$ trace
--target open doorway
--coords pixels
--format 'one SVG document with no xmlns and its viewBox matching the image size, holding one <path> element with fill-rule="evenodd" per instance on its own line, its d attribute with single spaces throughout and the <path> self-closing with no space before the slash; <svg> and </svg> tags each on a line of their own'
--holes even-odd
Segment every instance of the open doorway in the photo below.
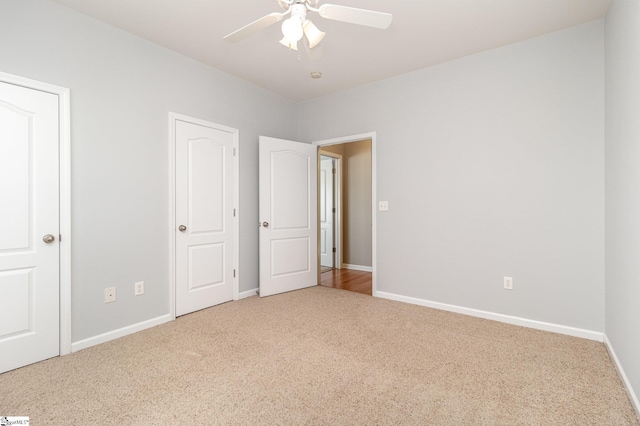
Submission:
<svg viewBox="0 0 640 426">
<path fill-rule="evenodd" d="M 375 212 L 373 208 L 373 139 L 369 137 L 361 139 L 329 144 L 321 144 L 319 151 L 319 166 L 318 170 L 319 186 L 318 199 L 319 213 L 319 243 L 320 285 L 354 291 L 370 295 L 374 294 L 374 239 L 373 224 Z"/>
</svg>

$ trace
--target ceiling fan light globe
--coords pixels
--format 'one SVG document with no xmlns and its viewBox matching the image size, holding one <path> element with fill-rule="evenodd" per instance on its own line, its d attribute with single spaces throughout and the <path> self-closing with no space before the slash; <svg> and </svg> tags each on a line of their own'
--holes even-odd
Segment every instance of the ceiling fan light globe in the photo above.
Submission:
<svg viewBox="0 0 640 426">
<path fill-rule="evenodd" d="M 298 50 L 296 41 L 291 41 L 285 37 L 284 36 L 282 40 L 280 40 L 280 44 L 281 44 L 289 49 L 297 51 Z"/>
<path fill-rule="evenodd" d="M 320 31 L 310 20 L 306 20 L 303 25 L 304 34 L 309 42 L 309 48 L 313 48 L 325 37 L 325 32 Z"/>
<path fill-rule="evenodd" d="M 303 35 L 303 29 L 300 20 L 296 17 L 291 17 L 283 22 L 281 29 L 283 34 L 285 38 L 291 41 L 295 41 L 296 42 L 302 39 Z"/>
</svg>

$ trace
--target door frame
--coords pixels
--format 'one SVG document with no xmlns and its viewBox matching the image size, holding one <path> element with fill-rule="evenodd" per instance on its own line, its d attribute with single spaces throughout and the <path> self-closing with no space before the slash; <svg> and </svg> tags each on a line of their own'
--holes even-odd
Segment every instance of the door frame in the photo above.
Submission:
<svg viewBox="0 0 640 426">
<path fill-rule="evenodd" d="M 335 160 L 336 172 L 334 178 L 334 206 L 336 210 L 335 220 L 333 224 L 334 232 L 334 244 L 336 251 L 334 258 L 334 269 L 342 269 L 342 217 L 342 206 L 343 202 L 342 197 L 342 163 L 342 155 L 326 151 L 318 154 L 318 161 L 321 162 L 321 156 L 329 157 Z"/>
<path fill-rule="evenodd" d="M 176 206 L 176 191 L 175 184 L 176 162 L 176 153 L 175 122 L 178 120 L 213 128 L 233 134 L 234 138 L 234 206 L 235 210 L 234 225 L 234 264 L 235 274 L 233 280 L 233 301 L 238 300 L 240 271 L 239 264 L 239 227 L 240 219 L 239 196 L 239 130 L 204 120 L 172 112 L 169 112 L 169 186 L 170 190 L 169 203 L 169 305 L 169 313 L 171 320 L 176 320 L 176 270 L 175 231 L 177 227 L 175 210 Z"/>
<path fill-rule="evenodd" d="M 377 170 L 376 147 L 376 132 L 365 133 L 312 142 L 319 147 L 331 145 L 362 141 L 371 139 L 371 175 L 372 204 L 371 208 L 372 220 L 372 296 L 377 298 L 377 249 L 376 245 L 377 237 Z M 318 263 L 320 261 L 318 256 Z"/>
<path fill-rule="evenodd" d="M 58 99 L 58 123 L 59 133 L 58 137 L 59 195 L 59 306 L 59 355 L 66 355 L 71 353 L 71 210 L 71 201 L 70 132 L 70 89 L 46 83 L 11 74 L 0 72 L 0 81 L 11 84 L 56 95 Z"/>
</svg>

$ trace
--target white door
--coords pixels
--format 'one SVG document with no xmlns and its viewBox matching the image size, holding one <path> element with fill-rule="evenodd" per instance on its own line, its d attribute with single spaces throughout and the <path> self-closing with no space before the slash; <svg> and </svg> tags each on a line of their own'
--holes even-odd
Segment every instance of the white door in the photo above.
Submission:
<svg viewBox="0 0 640 426">
<path fill-rule="evenodd" d="M 335 174 L 334 159 L 326 156 L 321 156 L 320 165 L 320 255 L 321 265 L 327 267 L 334 267 L 334 219 L 335 215 L 334 194 L 334 184 Z"/>
<path fill-rule="evenodd" d="M 318 281 L 317 234 L 317 146 L 313 145 L 261 136 L 259 142 L 259 161 L 260 279 L 260 296 L 267 296 L 317 285 Z"/>
<path fill-rule="evenodd" d="M 174 121 L 176 158 L 175 174 L 176 200 L 176 316 L 182 315 L 232 300 L 234 292 L 235 234 L 234 177 L 234 150 L 238 134 L 236 130 L 197 120 L 188 121 L 176 117 Z"/>
<path fill-rule="evenodd" d="M 58 95 L 0 82 L 0 342 L 0 373 L 59 355 L 59 148 Z"/>
</svg>

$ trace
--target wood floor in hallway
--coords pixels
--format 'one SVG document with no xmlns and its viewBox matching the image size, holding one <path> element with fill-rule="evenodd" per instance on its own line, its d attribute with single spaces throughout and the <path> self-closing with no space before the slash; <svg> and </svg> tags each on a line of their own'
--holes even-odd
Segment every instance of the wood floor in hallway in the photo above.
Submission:
<svg viewBox="0 0 640 426">
<path fill-rule="evenodd" d="M 372 273 L 346 269 L 331 269 L 331 270 L 321 273 L 321 281 L 319 285 L 356 292 L 364 294 L 372 295 Z"/>
</svg>

